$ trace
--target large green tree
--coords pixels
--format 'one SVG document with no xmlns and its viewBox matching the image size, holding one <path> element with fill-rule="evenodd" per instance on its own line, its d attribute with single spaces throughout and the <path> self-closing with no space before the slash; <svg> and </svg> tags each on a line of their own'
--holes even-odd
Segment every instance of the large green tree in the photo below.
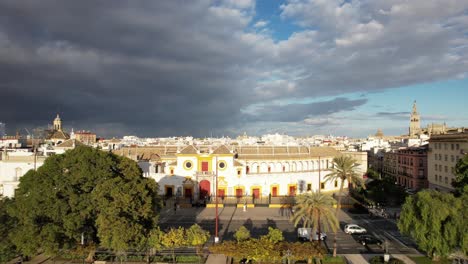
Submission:
<svg viewBox="0 0 468 264">
<path fill-rule="evenodd" d="M 16 219 L 17 225 L 11 232 L 10 237 L 19 250 L 26 255 L 33 255 L 39 252 L 44 252 L 50 256 L 62 250 L 73 250 L 79 247 L 85 247 L 89 249 L 88 261 L 92 258 L 94 248 L 100 246 L 119 252 L 129 249 L 144 249 L 147 245 L 147 234 L 156 226 L 158 213 L 162 205 L 157 194 L 158 186 L 153 179 L 143 178 L 141 170 L 135 161 L 90 147 L 80 146 L 61 155 L 50 156 L 37 171 L 31 170 L 20 179 L 20 183 L 15 195 L 15 200 L 8 213 Z"/>
<path fill-rule="evenodd" d="M 317 192 L 311 192 L 296 196 L 296 204 L 294 207 L 294 213 L 291 218 L 295 226 L 301 223 L 306 228 L 311 228 L 320 232 L 322 231 L 322 226 L 324 231 L 330 230 L 334 232 L 338 229 L 339 223 L 333 207 L 335 200 L 330 195 Z M 309 240 L 313 239 L 312 233 Z"/>
<path fill-rule="evenodd" d="M 357 171 L 359 165 L 356 160 L 352 157 L 348 155 L 341 155 L 333 158 L 333 167 L 331 173 L 325 176 L 325 182 L 331 182 L 340 181 L 340 187 L 339 191 L 338 202 L 336 210 L 336 215 L 337 219 L 341 206 L 341 202 L 343 191 L 345 181 L 346 181 L 353 186 L 357 186 L 358 185 L 365 188 L 365 185 L 362 176 Z M 333 256 L 336 257 L 337 250 L 336 237 L 336 233 L 335 231 L 334 241 L 334 245 Z"/>
<path fill-rule="evenodd" d="M 456 177 L 454 181 L 453 180 L 452 185 L 455 189 L 456 196 L 460 196 L 463 192 L 468 192 L 468 154 L 466 154 L 462 159 L 458 160 L 458 161 L 454 169 L 454 173 Z"/>
<path fill-rule="evenodd" d="M 0 195 L 0 253 L 0 263 L 6 262 L 12 259 L 17 254 L 16 249 L 14 245 L 9 237 L 10 230 L 14 227 L 14 219 L 8 215 L 7 210 L 7 206 L 11 205 L 11 200 L 7 198 Z"/>
<path fill-rule="evenodd" d="M 461 250 L 466 254 L 468 250 L 468 228 L 465 222 L 468 216 L 467 199 L 468 195 L 466 194 L 460 198 L 455 197 L 449 193 L 443 193 L 431 190 L 418 192 L 415 196 L 409 196 L 403 206 L 398 223 L 398 227 L 402 233 L 411 236 L 422 250 L 426 251 L 428 255 L 436 259 L 447 255 L 457 250 Z"/>
</svg>

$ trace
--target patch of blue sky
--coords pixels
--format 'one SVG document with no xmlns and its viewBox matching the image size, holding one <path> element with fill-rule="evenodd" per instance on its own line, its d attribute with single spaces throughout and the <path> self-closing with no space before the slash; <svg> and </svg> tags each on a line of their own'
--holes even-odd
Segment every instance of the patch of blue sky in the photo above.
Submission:
<svg viewBox="0 0 468 264">
<path fill-rule="evenodd" d="M 366 93 L 365 96 L 368 100 L 368 103 L 362 106 L 359 110 L 369 112 L 373 111 L 382 112 L 407 112 L 411 111 L 411 107 L 414 100 L 416 100 L 418 109 L 421 115 L 440 115 L 458 117 L 456 116 L 468 118 L 468 105 L 467 101 L 468 95 L 468 78 L 463 79 L 458 79 L 429 83 L 420 84 L 395 88 L 387 89 L 380 92 L 370 93 Z"/>
<path fill-rule="evenodd" d="M 270 33 L 273 40 L 277 42 L 283 40 L 287 40 L 293 33 L 298 31 L 302 31 L 302 28 L 289 19 L 284 19 L 280 17 L 281 13 L 280 6 L 286 2 L 283 0 L 256 0 L 256 14 L 252 22 L 252 27 L 259 21 L 264 21 L 268 22 L 267 28 L 268 28 Z"/>
</svg>

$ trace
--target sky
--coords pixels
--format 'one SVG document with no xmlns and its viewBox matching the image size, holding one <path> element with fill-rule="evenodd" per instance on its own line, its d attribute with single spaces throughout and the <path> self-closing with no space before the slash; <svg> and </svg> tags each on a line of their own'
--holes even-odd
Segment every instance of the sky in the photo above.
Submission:
<svg viewBox="0 0 468 264">
<path fill-rule="evenodd" d="M 0 0 L 0 122 L 5 123 L 9 134 L 47 126 L 59 113 L 67 130 L 90 130 L 102 137 L 120 137 L 126 135 L 145 137 L 190 136 L 194 137 L 252 135 L 280 133 L 296 136 L 327 134 L 338 136 L 363 137 L 374 134 L 379 127 L 385 135 L 407 134 L 412 103 L 416 100 L 423 127 L 431 123 L 445 123 L 451 127 L 468 126 L 468 1 L 452 0 L 256 0 L 164 0 L 159 1 L 49 0 Z"/>
</svg>

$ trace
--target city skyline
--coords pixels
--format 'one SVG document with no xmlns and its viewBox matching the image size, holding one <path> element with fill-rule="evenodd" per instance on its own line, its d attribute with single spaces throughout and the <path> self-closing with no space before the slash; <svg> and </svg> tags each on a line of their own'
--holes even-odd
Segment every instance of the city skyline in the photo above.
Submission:
<svg viewBox="0 0 468 264">
<path fill-rule="evenodd" d="M 179 135 L 204 136 L 237 136 L 245 131 L 250 135 L 281 133 L 297 136 L 328 134 L 339 136 L 362 137 L 372 134 L 379 128 L 387 135 L 407 134 L 412 103 L 416 99 L 423 128 L 431 123 L 446 123 L 450 128 L 468 125 L 468 108 L 465 101 L 468 94 L 468 4 L 461 1 L 321 1 L 317 0 L 255 1 L 159 1 L 146 3 L 104 2 L 51 1 L 1 1 L 0 9 L 0 69 L 1 85 L 0 122 L 5 123 L 9 134 L 21 129 L 48 125 L 58 112 L 64 121 L 65 128 L 90 130 L 103 137 L 134 135 L 145 137 L 159 137 Z"/>
</svg>

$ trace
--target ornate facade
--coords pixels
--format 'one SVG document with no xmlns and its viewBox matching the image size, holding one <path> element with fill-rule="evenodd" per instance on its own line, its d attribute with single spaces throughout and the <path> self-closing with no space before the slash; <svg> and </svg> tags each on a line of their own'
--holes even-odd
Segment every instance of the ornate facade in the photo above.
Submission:
<svg viewBox="0 0 468 264">
<path fill-rule="evenodd" d="M 325 182 L 324 177 L 331 171 L 333 157 L 342 154 L 331 147 L 279 146 L 206 146 L 208 145 L 198 146 L 189 145 L 184 147 L 176 146 L 163 146 L 132 148 L 124 148 L 113 152 L 137 160 L 145 176 L 153 178 L 159 183 L 159 193 L 163 195 L 183 197 L 197 200 L 215 195 L 216 181 L 218 186 L 217 191 L 218 196 L 227 196 L 240 197 L 247 196 L 256 198 L 282 196 L 287 195 L 291 196 L 308 191 L 317 190 L 328 192 L 336 192 L 339 188 L 339 182 Z M 360 174 L 364 175 L 367 165 L 367 157 L 365 153 L 356 152 L 358 162 L 360 162 Z"/>
</svg>

